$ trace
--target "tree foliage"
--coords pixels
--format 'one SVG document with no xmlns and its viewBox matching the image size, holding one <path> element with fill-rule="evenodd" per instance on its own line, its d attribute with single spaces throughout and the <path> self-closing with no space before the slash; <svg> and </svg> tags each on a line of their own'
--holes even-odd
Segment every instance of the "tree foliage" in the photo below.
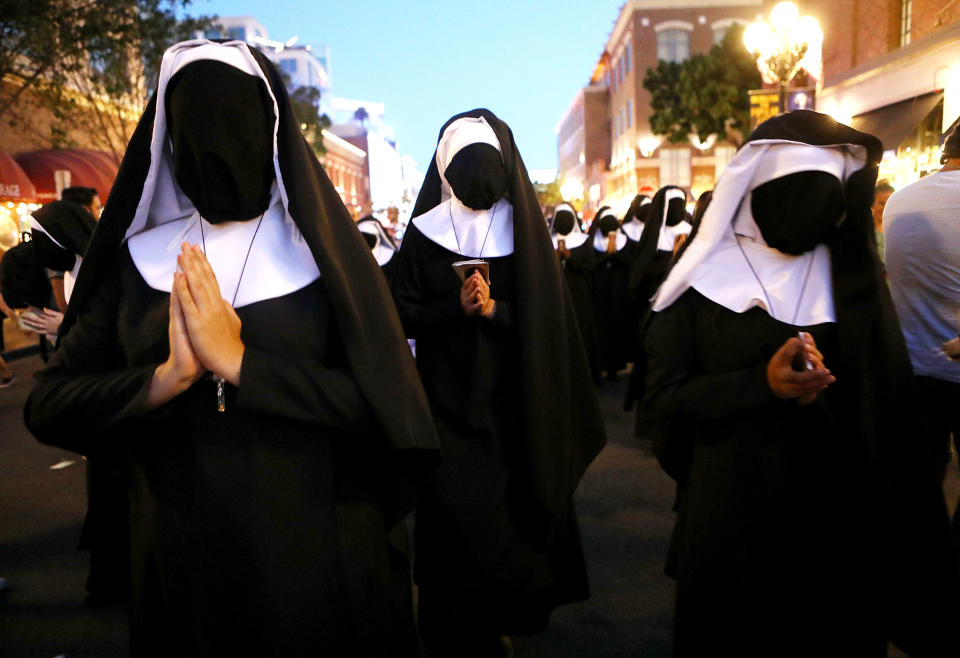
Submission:
<svg viewBox="0 0 960 658">
<path fill-rule="evenodd" d="M 323 130 L 331 126 L 331 119 L 325 114 L 321 114 L 319 110 L 319 103 L 322 92 L 317 87 L 309 86 L 295 88 L 290 94 L 290 102 L 297 121 L 305 137 L 318 156 L 322 156 L 327 152 L 323 142 Z"/>
<path fill-rule="evenodd" d="M 155 86 L 163 53 L 170 44 L 189 37 L 210 24 L 212 17 L 178 18 L 177 14 L 189 6 L 191 0 L 6 0 L 0 18 L 0 79 L 5 81 L 0 99 L 0 121 L 17 130 L 25 131 L 51 147 L 73 146 L 70 134 L 74 132 L 86 135 L 97 147 L 112 153 L 119 160 L 149 92 Z M 38 116 L 52 117 L 52 121 L 37 121 Z"/>
<path fill-rule="evenodd" d="M 649 119 L 653 133 L 666 136 L 668 141 L 675 143 L 687 141 L 688 135 L 695 134 L 704 142 L 712 133 L 723 139 L 740 142 L 739 136 L 749 125 L 749 103 L 747 90 L 760 87 L 761 79 L 753 57 L 743 46 L 743 27 L 736 24 L 730 28 L 722 41 L 705 54 L 694 55 L 679 63 L 660 61 L 656 69 L 648 69 L 642 85 L 651 93 L 651 107 L 653 111 Z"/>
</svg>

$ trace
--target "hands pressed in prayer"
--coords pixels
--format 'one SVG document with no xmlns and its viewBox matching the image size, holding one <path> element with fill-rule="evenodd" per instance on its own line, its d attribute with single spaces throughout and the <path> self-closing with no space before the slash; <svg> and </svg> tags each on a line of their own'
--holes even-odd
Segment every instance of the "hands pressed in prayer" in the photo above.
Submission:
<svg viewBox="0 0 960 658">
<path fill-rule="evenodd" d="M 569 259 L 571 254 L 570 250 L 566 246 L 565 240 L 559 238 L 558 243 L 557 252 L 560 259 L 562 261 Z"/>
<path fill-rule="evenodd" d="M 166 362 L 157 368 L 151 383 L 146 405 L 147 409 L 153 409 L 163 404 L 186 390 L 206 373 L 206 369 L 195 354 L 188 335 L 176 284 L 176 280 L 185 276 L 179 272 L 174 275 L 175 282 L 170 295 L 170 304 L 168 329 L 170 354 Z"/>
<path fill-rule="evenodd" d="M 606 253 L 612 254 L 617 252 L 616 237 L 616 232 L 612 232 L 608 235 L 608 239 L 606 249 Z"/>
<path fill-rule="evenodd" d="M 814 401 L 819 393 L 837 380 L 823 364 L 823 356 L 816 347 L 813 337 L 808 333 L 804 333 L 802 338 L 791 338 L 785 342 L 769 361 L 766 371 L 768 384 L 775 395 L 782 399 L 794 399 L 799 405 L 805 405 Z M 812 369 L 795 370 L 792 363 L 799 356 L 811 364 Z"/>
<path fill-rule="evenodd" d="M 495 300 L 491 299 L 489 286 L 479 271 L 475 271 L 472 275 L 466 278 L 460 292 L 460 300 L 461 306 L 467 316 L 481 315 L 487 318 L 491 318 L 495 310 Z"/>
<path fill-rule="evenodd" d="M 242 360 L 245 348 L 241 338 L 241 322 L 230 302 L 222 298 L 216 276 L 199 246 L 185 244 L 177 261 L 184 273 L 174 278 L 174 288 L 179 298 L 188 337 L 198 359 L 205 368 L 234 385 L 238 385 Z"/>
</svg>

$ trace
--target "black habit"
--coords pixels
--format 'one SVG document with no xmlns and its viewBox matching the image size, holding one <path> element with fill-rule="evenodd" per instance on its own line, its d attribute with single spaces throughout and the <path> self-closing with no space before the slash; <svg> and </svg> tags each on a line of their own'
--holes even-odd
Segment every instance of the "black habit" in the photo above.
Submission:
<svg viewBox="0 0 960 658">
<path fill-rule="evenodd" d="M 461 623 L 458 614 L 471 616 L 463 626 L 504 634 L 529 634 L 544 631 L 553 607 L 588 597 L 588 586 L 572 498 L 580 477 L 606 440 L 574 312 L 539 205 L 509 128 L 488 110 L 475 110 L 452 118 L 441 130 L 462 117 L 484 118 L 497 137 L 507 178 L 507 197 L 513 208 L 513 253 L 484 259 L 490 263 L 491 297 L 497 301 L 493 318 L 465 316 L 459 301 L 461 283 L 450 264 L 465 258 L 425 236 L 412 221 L 398 253 L 393 292 L 407 335 L 417 340 L 417 363 L 439 431 L 444 459 L 431 488 L 417 509 L 415 578 L 420 586 L 420 625 L 426 637 Z M 440 205 L 441 180 L 435 156 L 414 209 L 414 218 Z"/>
<path fill-rule="evenodd" d="M 314 257 L 321 278 L 293 292 L 238 307 L 245 348 L 238 389 L 226 384 L 226 413 L 217 413 L 215 384 L 205 378 L 165 405 L 144 414 L 141 410 L 155 369 L 168 357 L 168 293 L 147 286 L 122 239 L 137 211 L 150 163 L 157 93 L 152 98 L 129 145 L 116 182 L 85 257 L 61 333 L 60 345 L 25 406 L 26 423 L 39 439 L 86 454 L 121 453 L 128 464 L 132 560 L 131 640 L 134 655 L 185 656 L 341 655 L 358 657 L 416 655 L 409 591 L 395 569 L 404 565 L 388 548 L 387 532 L 412 506 L 424 473 L 436 464 L 436 432 L 383 277 L 327 177 L 298 129 L 279 73 L 262 54 L 248 50 L 265 98 L 273 98 L 278 111 L 274 170 L 289 194 L 285 209 Z M 180 73 L 198 66 L 244 76 L 228 65 L 205 61 L 188 64 Z M 213 44 L 198 40 L 171 48 L 189 49 Z"/>
<path fill-rule="evenodd" d="M 909 363 L 875 251 L 870 206 L 882 148 L 877 140 L 814 112 L 798 111 L 767 120 L 748 139 L 763 148 L 788 142 L 859 149 L 867 164 L 842 179 L 841 223 L 824 224 L 812 209 L 815 190 L 771 180 L 784 193 L 765 202 L 764 222 L 789 216 L 790 230 L 799 235 L 819 227 L 829 251 L 835 321 L 803 327 L 776 319 L 758 306 L 736 313 L 690 287 L 654 314 L 646 336 L 647 380 L 642 410 L 646 418 L 681 431 L 668 432 L 665 466 L 682 490 L 670 557 L 678 582 L 674 655 L 805 656 L 809 655 L 884 656 L 889 639 L 914 656 L 956 656 L 957 574 L 951 553 L 944 500 L 934 473 L 926 470 L 912 430 L 919 421 L 910 410 Z M 801 329 L 811 333 L 836 381 L 806 406 L 775 397 L 767 380 L 766 367 L 775 351 Z M 688 258 L 729 219 L 728 179 L 721 177 Z M 697 281 L 695 274 L 682 274 L 683 259 L 677 261 L 659 294 L 672 282 Z M 759 195 L 753 190 L 754 218 Z M 809 246 L 788 253 L 810 253 Z M 810 172 L 790 174 L 800 180 Z"/>
</svg>

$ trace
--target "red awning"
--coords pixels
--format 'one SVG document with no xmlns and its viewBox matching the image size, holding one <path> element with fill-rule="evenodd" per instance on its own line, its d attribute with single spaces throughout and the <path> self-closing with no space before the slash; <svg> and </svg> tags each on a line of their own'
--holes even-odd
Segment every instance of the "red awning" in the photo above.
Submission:
<svg viewBox="0 0 960 658">
<path fill-rule="evenodd" d="M 35 187 L 28 176 L 13 158 L 0 150 L 0 202 L 34 202 L 37 198 Z"/>
<path fill-rule="evenodd" d="M 15 159 L 36 187 L 38 201 L 45 203 L 58 199 L 55 171 L 65 170 L 70 172 L 69 186 L 78 186 L 91 187 L 97 190 L 101 203 L 105 203 L 118 171 L 118 166 L 111 156 L 105 153 L 80 149 L 58 149 L 17 154 Z"/>
</svg>

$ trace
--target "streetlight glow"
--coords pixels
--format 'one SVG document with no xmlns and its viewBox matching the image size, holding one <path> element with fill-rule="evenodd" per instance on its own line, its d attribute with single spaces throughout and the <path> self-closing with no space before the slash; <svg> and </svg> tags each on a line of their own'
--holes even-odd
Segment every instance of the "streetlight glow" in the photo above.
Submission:
<svg viewBox="0 0 960 658">
<path fill-rule="evenodd" d="M 785 88 L 797 73 L 802 68 L 819 80 L 822 76 L 821 50 L 823 35 L 816 19 L 810 16 L 799 17 L 799 9 L 791 2 L 781 2 L 771 10 L 770 23 L 759 21 L 748 26 L 744 33 L 744 45 L 757 59 L 757 65 L 764 81 L 779 86 L 780 111 L 785 112 Z"/>
</svg>

